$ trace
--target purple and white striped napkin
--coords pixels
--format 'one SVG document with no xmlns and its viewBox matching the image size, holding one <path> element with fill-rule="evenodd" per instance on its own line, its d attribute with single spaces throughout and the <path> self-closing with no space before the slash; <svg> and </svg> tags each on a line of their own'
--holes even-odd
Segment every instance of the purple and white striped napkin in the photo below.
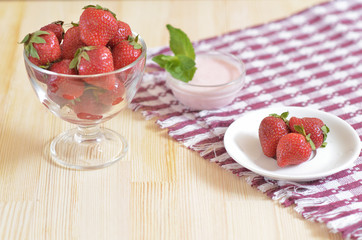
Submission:
<svg viewBox="0 0 362 240">
<path fill-rule="evenodd" d="M 244 178 L 253 186 L 286 206 L 294 205 L 296 211 L 307 219 L 325 223 L 332 232 L 341 232 L 345 239 L 362 239 L 362 153 L 352 167 L 324 178 L 310 182 L 302 183 L 272 180 L 251 172 L 234 161 L 225 150 L 223 143 L 223 136 L 228 126 L 247 112 L 266 107 L 279 106 L 306 106 L 328 112 L 340 117 L 350 124 L 362 139 L 362 2 L 358 0 L 340 0 L 320 4 L 286 18 L 265 24 L 231 32 L 193 43 L 196 51 L 217 50 L 234 54 L 246 64 L 246 84 L 233 103 L 228 106 L 213 111 L 191 111 L 177 101 L 165 84 L 165 72 L 159 69 L 145 75 L 144 80 L 131 105 L 131 109 L 141 111 L 147 119 L 157 117 L 157 123 L 160 127 L 169 129 L 169 135 L 189 148 L 199 153 L 203 158 L 213 162 L 239 176 L 248 176 Z M 158 69 L 150 58 L 161 53 L 171 54 L 167 46 L 149 51 L 148 67 Z"/>
</svg>

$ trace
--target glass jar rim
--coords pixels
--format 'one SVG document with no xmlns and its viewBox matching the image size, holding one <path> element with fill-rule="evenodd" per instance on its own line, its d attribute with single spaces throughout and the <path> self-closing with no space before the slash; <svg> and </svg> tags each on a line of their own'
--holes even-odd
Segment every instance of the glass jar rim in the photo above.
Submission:
<svg viewBox="0 0 362 240">
<path fill-rule="evenodd" d="M 133 67 L 138 64 L 139 61 L 147 56 L 146 54 L 147 52 L 147 47 L 145 42 L 136 32 L 132 32 L 134 36 L 138 36 L 138 41 L 141 43 L 142 47 L 142 52 L 141 54 L 135 61 L 128 65 L 124 67 L 110 72 L 94 74 L 86 75 L 73 75 L 57 73 L 40 67 L 31 62 L 27 56 L 26 57 L 25 48 L 23 51 L 23 56 L 26 63 L 28 65 L 32 68 L 38 71 L 48 75 L 52 75 L 62 77 L 78 78 L 82 78 L 86 77 L 89 78 L 93 78 L 102 77 L 114 74 L 117 74 L 122 72 Z"/>
</svg>

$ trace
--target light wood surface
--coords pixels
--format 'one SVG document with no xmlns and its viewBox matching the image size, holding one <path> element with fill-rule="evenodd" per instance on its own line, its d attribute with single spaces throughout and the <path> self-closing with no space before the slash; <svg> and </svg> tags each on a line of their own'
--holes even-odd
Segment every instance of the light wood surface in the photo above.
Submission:
<svg viewBox="0 0 362 240">
<path fill-rule="evenodd" d="M 193 239 L 342 239 L 341 235 L 330 233 L 324 225 L 305 220 L 290 207 L 284 208 L 246 183 L 245 179 L 240 178 L 201 158 L 198 154 L 187 149 L 169 137 L 166 130 L 161 130 L 152 120 L 146 121 L 139 112 L 126 111 L 103 125 L 124 135 L 130 143 L 130 150 L 123 160 L 105 169 L 93 171 L 75 171 L 62 168 L 53 163 L 48 150 L 50 142 L 57 134 L 73 126 L 50 114 L 38 101 L 28 81 L 22 57 L 22 46 L 16 44 L 27 34 L 54 20 L 78 21 L 81 8 L 91 2 L 61 1 L 0 1 L 0 70 L 1 74 L 0 91 L 0 239 Z M 133 1 L 103 1 L 98 3 L 117 12 L 118 18 L 129 23 L 133 29 L 141 34 L 150 48 L 168 44 L 168 33 L 164 25 L 169 23 L 186 31 L 193 41 L 285 17 L 323 0 L 306 0 L 174 1 L 170 0 L 150 1 Z"/>
</svg>

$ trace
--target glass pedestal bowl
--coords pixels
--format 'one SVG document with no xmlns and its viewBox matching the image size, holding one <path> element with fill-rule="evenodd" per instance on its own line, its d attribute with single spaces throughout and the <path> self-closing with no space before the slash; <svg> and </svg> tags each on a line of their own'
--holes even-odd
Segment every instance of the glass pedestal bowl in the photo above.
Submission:
<svg viewBox="0 0 362 240">
<path fill-rule="evenodd" d="M 145 68 L 147 47 L 143 39 L 139 37 L 139 42 L 142 46 L 143 51 L 139 58 L 131 64 L 123 68 L 111 72 L 92 75 L 72 75 L 60 74 L 43 69 L 31 63 L 24 52 L 24 59 L 27 73 L 31 84 L 40 102 L 44 105 L 56 116 L 70 123 L 77 125 L 75 128 L 65 131 L 53 139 L 50 145 L 50 152 L 52 157 L 55 162 L 65 167 L 84 170 L 91 169 L 97 169 L 109 166 L 124 157 L 128 149 L 128 144 L 125 138 L 116 132 L 112 130 L 100 127 L 100 124 L 114 117 L 131 102 L 140 85 Z M 79 97 L 75 98 L 67 95 L 65 89 L 81 89 L 82 93 Z"/>
</svg>

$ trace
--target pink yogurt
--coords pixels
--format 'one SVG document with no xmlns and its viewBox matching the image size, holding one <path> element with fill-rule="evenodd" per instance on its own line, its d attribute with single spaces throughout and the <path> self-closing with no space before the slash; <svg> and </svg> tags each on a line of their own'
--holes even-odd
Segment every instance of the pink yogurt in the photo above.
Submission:
<svg viewBox="0 0 362 240">
<path fill-rule="evenodd" d="M 183 104 L 194 110 L 206 110 L 217 109 L 231 103 L 235 98 L 237 94 L 241 89 L 244 83 L 245 75 L 244 63 L 232 55 L 218 52 L 207 53 L 197 54 L 196 61 L 197 70 L 193 78 L 190 82 L 186 83 L 179 80 L 175 79 L 170 75 L 168 75 L 167 83 L 176 98 Z"/>
</svg>

